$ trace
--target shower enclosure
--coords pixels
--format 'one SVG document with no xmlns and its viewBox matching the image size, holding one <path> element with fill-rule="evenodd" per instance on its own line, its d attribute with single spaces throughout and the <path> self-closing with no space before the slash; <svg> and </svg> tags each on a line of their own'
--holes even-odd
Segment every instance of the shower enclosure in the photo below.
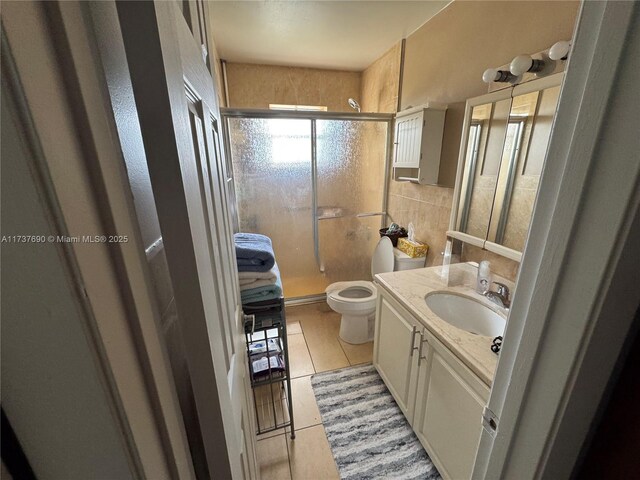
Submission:
<svg viewBox="0 0 640 480">
<path fill-rule="evenodd" d="M 243 110 L 226 109 L 223 113 L 227 126 L 227 150 L 232 166 L 235 195 L 238 231 L 266 234 L 272 239 L 287 300 L 322 295 L 326 287 L 333 282 L 370 279 L 370 258 L 379 237 L 378 231 L 386 222 L 385 204 L 392 115 L 289 111 Z"/>
</svg>

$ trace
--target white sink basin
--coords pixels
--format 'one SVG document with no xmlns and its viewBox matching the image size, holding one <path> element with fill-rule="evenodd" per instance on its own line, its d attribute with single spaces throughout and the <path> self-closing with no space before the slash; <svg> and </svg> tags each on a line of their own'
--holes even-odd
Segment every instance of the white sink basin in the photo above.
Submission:
<svg viewBox="0 0 640 480">
<path fill-rule="evenodd" d="M 456 327 L 472 333 L 490 337 L 502 336 L 504 331 L 506 320 L 503 316 L 487 306 L 472 298 L 449 292 L 433 292 L 425 296 L 425 301 L 428 307 L 439 317 L 448 323 Z"/>
</svg>

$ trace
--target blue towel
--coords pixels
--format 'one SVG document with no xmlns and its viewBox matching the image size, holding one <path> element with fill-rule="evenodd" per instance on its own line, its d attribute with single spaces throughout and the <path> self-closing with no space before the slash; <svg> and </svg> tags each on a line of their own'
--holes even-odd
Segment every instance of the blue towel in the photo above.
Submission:
<svg viewBox="0 0 640 480">
<path fill-rule="evenodd" d="M 246 271 L 267 272 L 272 268 L 275 262 L 275 258 L 272 246 L 271 240 L 266 236 L 258 234 L 244 233 L 236 233 L 234 237 L 237 261 L 238 271 Z"/>
<path fill-rule="evenodd" d="M 267 300 L 279 299 L 283 295 L 281 279 L 278 269 L 277 264 L 274 264 L 274 268 L 276 275 L 276 282 L 273 284 L 241 291 L 241 302 L 243 305 Z"/>
</svg>

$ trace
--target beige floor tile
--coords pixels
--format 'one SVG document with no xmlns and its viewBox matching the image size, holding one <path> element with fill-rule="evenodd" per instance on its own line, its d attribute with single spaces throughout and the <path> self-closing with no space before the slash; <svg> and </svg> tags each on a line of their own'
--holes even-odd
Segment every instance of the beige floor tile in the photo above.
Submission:
<svg viewBox="0 0 640 480">
<path fill-rule="evenodd" d="M 290 374 L 292 378 L 294 378 L 309 375 L 315 373 L 314 366 L 312 361 L 305 341 L 305 337 L 301 334 L 295 334 L 293 335 L 288 335 L 288 348 L 290 360 Z"/>
<path fill-rule="evenodd" d="M 293 480 L 325 480 L 340 479 L 338 471 L 328 443 L 323 425 L 319 425 L 301 430 L 296 430 L 296 437 L 293 441 L 287 436 L 287 440 L 292 477 Z"/>
<path fill-rule="evenodd" d="M 288 318 L 287 320 L 287 334 L 290 335 L 297 334 L 301 334 L 303 333 L 301 327 L 300 322 L 296 320 L 290 322 Z"/>
<path fill-rule="evenodd" d="M 350 364 L 341 346 L 338 338 L 340 323 L 340 315 L 332 311 L 326 312 L 317 310 L 313 313 L 301 317 L 300 321 L 302 328 L 316 372 L 332 370 L 349 366 Z"/>
<path fill-rule="evenodd" d="M 277 427 L 286 423 L 288 423 L 289 419 L 288 402 L 283 398 L 276 397 L 273 402 L 267 402 L 260 405 L 256 404 L 257 417 L 261 431 Z"/>
<path fill-rule="evenodd" d="M 351 365 L 355 365 L 365 363 L 372 363 L 373 346 L 373 342 L 368 342 L 364 344 L 356 345 L 345 342 L 341 339 L 338 339 Z"/>
<path fill-rule="evenodd" d="M 316 401 L 311 384 L 311 376 L 306 376 L 292 380 L 292 394 L 293 406 L 294 426 L 296 430 L 316 425 L 321 424 L 321 416 Z"/>
<path fill-rule="evenodd" d="M 263 434 L 257 435 L 257 439 L 258 441 L 276 436 L 281 435 L 289 435 L 290 430 L 291 431 L 289 427 L 285 427 L 287 428 L 274 430 Z"/>
<path fill-rule="evenodd" d="M 262 440 L 257 441 L 257 456 L 262 480 L 282 480 L 291 479 L 289 460 L 286 440 L 284 435 L 277 436 Z"/>
<path fill-rule="evenodd" d="M 272 398 L 276 399 L 281 398 L 286 398 L 285 389 L 287 385 L 283 382 L 268 385 L 264 385 L 256 387 L 253 389 L 256 405 L 261 405 L 269 402 Z"/>
</svg>

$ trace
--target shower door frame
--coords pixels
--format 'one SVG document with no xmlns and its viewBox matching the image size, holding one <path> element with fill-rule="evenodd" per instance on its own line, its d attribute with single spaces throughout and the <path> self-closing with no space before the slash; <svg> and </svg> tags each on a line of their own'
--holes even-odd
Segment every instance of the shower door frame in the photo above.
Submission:
<svg viewBox="0 0 640 480">
<path fill-rule="evenodd" d="M 324 273 L 324 266 L 320 252 L 319 223 L 321 219 L 318 215 L 317 149 L 316 124 L 317 120 L 371 121 L 387 123 L 387 134 L 385 156 L 382 210 L 378 212 L 361 212 L 353 214 L 325 217 L 324 219 L 333 219 L 353 217 L 360 218 L 379 215 L 381 219 L 380 225 L 382 229 L 386 225 L 390 167 L 393 153 L 393 122 L 396 114 L 384 113 L 332 112 L 318 111 L 222 108 L 221 112 L 223 126 L 225 155 L 228 162 L 227 168 L 228 174 L 229 191 L 232 198 L 229 199 L 232 207 L 234 232 L 239 232 L 239 214 L 237 206 L 237 199 L 233 169 L 233 159 L 231 148 L 229 120 L 234 118 L 253 119 L 301 119 L 310 121 L 311 151 L 312 209 L 314 252 L 316 263 L 321 274 Z M 286 299 L 286 304 L 307 303 L 324 300 L 327 295 L 321 294 Z"/>
</svg>

